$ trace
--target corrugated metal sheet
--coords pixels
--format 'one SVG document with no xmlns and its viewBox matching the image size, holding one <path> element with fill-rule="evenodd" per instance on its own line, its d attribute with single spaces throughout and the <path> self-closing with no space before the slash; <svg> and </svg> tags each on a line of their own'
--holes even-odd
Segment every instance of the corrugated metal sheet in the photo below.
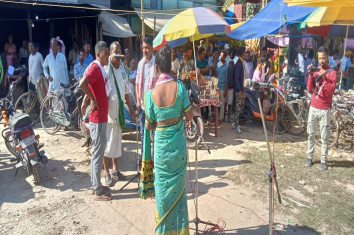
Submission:
<svg viewBox="0 0 354 235">
<path fill-rule="evenodd" d="M 19 1 L 26 2 L 34 2 L 45 3 L 66 4 L 70 4 L 79 5 L 86 4 L 99 8 L 103 9 L 104 8 L 109 8 L 109 0 L 99 1 L 101 0 L 92 1 L 94 0 L 21 0 Z"/>
</svg>

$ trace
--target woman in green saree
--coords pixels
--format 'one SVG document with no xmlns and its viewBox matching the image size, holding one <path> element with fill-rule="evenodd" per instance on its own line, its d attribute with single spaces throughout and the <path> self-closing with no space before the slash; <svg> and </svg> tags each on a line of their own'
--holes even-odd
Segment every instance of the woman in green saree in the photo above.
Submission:
<svg viewBox="0 0 354 235">
<path fill-rule="evenodd" d="M 156 52 L 155 64 L 157 75 L 159 76 L 154 89 L 146 93 L 144 102 L 146 115 L 146 123 L 144 137 L 144 150 L 142 164 L 141 186 L 139 192 L 141 197 L 146 199 L 150 195 L 155 193 L 156 205 L 157 209 L 155 219 L 155 234 L 170 235 L 189 234 L 187 201 L 185 189 L 186 182 L 187 152 L 184 121 L 183 117 L 190 121 L 193 117 L 193 111 L 191 108 L 187 92 L 181 82 L 174 79 L 170 74 L 171 68 L 171 48 L 167 45 Z M 150 131 L 148 131 L 156 128 L 154 142 L 154 165 L 155 175 L 153 175 L 151 156 Z"/>
</svg>

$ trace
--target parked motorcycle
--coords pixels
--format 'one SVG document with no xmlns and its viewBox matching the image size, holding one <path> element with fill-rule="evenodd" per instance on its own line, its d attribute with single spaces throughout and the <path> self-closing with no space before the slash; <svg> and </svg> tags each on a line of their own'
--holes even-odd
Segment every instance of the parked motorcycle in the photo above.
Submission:
<svg viewBox="0 0 354 235">
<path fill-rule="evenodd" d="M 1 119 L 5 119 L 5 127 L 9 126 L 2 131 L 2 135 L 5 141 L 5 144 L 8 149 L 16 158 L 11 161 L 17 161 L 16 168 L 16 175 L 19 168 L 24 167 L 29 175 L 33 175 L 35 184 L 40 184 L 40 179 L 38 163 L 40 162 L 46 165 L 48 162 L 48 158 L 44 155 L 44 151 L 40 151 L 39 142 L 40 135 L 35 135 L 33 128 L 34 122 L 28 114 L 22 113 L 17 113 L 13 106 L 11 97 L 15 86 L 22 79 L 17 79 L 14 83 L 10 85 L 10 90 L 8 95 L 0 101 L 1 110 L 2 114 Z"/>
<path fill-rule="evenodd" d="M 190 102 L 193 109 L 193 119 L 191 122 L 185 120 L 185 127 L 186 131 L 187 143 L 188 148 L 193 149 L 195 148 L 195 144 L 200 144 L 203 138 L 204 132 L 204 123 L 202 118 L 198 111 L 198 107 L 200 103 L 200 101 L 199 97 L 200 91 L 198 85 L 193 81 L 187 80 L 183 80 L 183 82 L 185 86 L 188 93 Z"/>
</svg>

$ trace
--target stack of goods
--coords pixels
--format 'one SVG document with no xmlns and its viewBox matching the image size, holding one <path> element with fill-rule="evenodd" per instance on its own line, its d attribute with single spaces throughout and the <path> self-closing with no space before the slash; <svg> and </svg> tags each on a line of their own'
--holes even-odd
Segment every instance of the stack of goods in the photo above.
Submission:
<svg viewBox="0 0 354 235">
<path fill-rule="evenodd" d="M 219 90 L 218 85 L 217 78 L 213 77 L 212 76 L 210 80 L 206 77 L 202 77 L 199 81 L 200 90 L 201 98 L 204 99 L 215 99 L 219 98 Z"/>
<path fill-rule="evenodd" d="M 339 90 L 333 97 L 332 103 L 335 110 L 335 115 L 338 122 L 341 133 L 340 140 L 341 138 L 344 142 L 345 147 L 348 143 L 352 147 L 353 147 L 354 141 L 354 90 L 345 91 L 343 90 Z"/>
</svg>

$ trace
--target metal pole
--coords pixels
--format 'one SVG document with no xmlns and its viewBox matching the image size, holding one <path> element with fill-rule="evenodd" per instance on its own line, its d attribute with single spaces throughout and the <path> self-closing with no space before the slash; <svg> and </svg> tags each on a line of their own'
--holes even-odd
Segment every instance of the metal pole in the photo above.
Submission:
<svg viewBox="0 0 354 235">
<path fill-rule="evenodd" d="M 29 41 L 33 41 L 32 34 L 32 25 L 33 21 L 31 20 L 30 11 L 31 10 L 27 10 L 28 24 L 29 37 Z"/>
<path fill-rule="evenodd" d="M 347 45 L 348 33 L 349 29 L 349 25 L 347 25 L 346 36 L 345 44 L 344 45 L 343 58 L 343 62 L 344 62 L 345 54 Z M 339 88 L 340 90 L 342 86 L 343 70 L 343 67 L 341 66 L 345 66 L 344 63 L 342 64 L 342 62 L 340 67 L 341 69 L 341 74 Z"/>
<path fill-rule="evenodd" d="M 197 60 L 195 50 L 194 38 L 194 35 L 192 35 L 193 50 L 194 56 L 195 68 L 196 76 L 197 86 L 199 84 L 198 80 L 197 67 L 196 58 Z"/>
<path fill-rule="evenodd" d="M 142 27 L 142 34 L 141 39 L 142 41 L 145 37 L 145 30 L 144 15 L 144 10 L 143 12 L 144 8 L 144 0 L 141 0 L 141 11 Z"/>
</svg>

